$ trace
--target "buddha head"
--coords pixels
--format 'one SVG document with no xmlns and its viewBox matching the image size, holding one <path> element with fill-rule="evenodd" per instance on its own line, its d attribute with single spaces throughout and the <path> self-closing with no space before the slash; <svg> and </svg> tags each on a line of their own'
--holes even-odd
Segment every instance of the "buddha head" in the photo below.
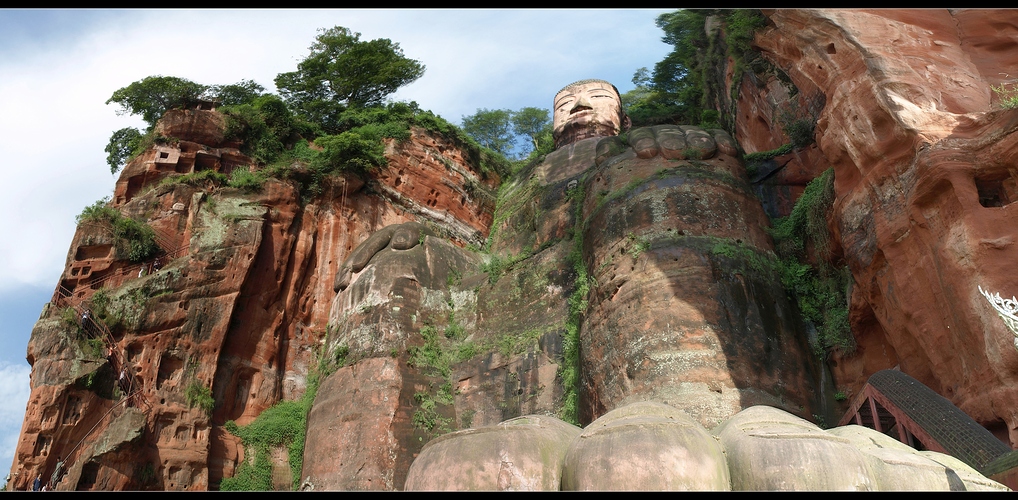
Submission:
<svg viewBox="0 0 1018 500">
<path fill-rule="evenodd" d="M 614 136 L 628 129 L 631 123 L 622 107 L 620 95 L 616 87 L 607 81 L 596 79 L 588 79 L 575 82 L 565 87 L 557 93 L 554 100 L 553 133 L 556 148 L 588 138 Z"/>
</svg>

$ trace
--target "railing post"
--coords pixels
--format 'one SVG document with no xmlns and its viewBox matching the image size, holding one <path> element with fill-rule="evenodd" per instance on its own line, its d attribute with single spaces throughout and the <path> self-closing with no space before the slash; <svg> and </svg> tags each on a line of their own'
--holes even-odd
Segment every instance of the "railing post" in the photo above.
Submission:
<svg viewBox="0 0 1018 500">
<path fill-rule="evenodd" d="M 874 429 L 881 433 L 883 433 L 882 427 L 880 423 L 880 419 L 879 414 L 877 409 L 877 405 L 874 398 L 870 397 L 869 400 L 874 425 Z"/>
</svg>

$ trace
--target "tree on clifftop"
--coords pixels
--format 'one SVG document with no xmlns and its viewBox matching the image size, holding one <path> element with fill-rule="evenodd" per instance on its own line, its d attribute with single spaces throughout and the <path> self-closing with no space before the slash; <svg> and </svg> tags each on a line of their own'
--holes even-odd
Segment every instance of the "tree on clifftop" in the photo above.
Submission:
<svg viewBox="0 0 1018 500">
<path fill-rule="evenodd" d="M 117 90 L 113 94 L 105 104 L 115 103 L 120 105 L 121 109 L 117 111 L 117 115 L 130 114 L 140 115 L 151 129 L 167 110 L 175 108 L 188 106 L 199 101 L 209 87 L 182 78 L 163 76 L 150 76 Z"/>
<path fill-rule="evenodd" d="M 108 153 L 107 162 L 110 167 L 111 174 L 115 174 L 119 169 L 125 165 L 127 161 L 135 155 L 143 139 L 143 135 L 138 129 L 131 127 L 125 127 L 114 132 L 111 137 L 109 142 L 104 151 Z"/>
<path fill-rule="evenodd" d="M 509 156 L 515 137 L 513 133 L 511 119 L 513 111 L 506 109 L 478 109 L 475 114 L 462 117 L 462 127 L 464 131 L 482 145 L 505 156 Z"/>
<path fill-rule="evenodd" d="M 227 105 L 238 105 L 250 103 L 262 95 L 264 88 L 252 80 L 244 80 L 235 84 L 223 85 L 203 85 L 183 78 L 166 76 L 150 76 L 115 91 L 105 104 L 116 103 L 122 107 L 116 113 L 120 115 L 127 114 L 140 115 L 149 126 L 147 131 L 152 132 L 157 121 L 170 109 L 192 106 L 202 100 L 215 100 Z M 113 175 L 121 168 L 136 154 L 140 152 L 138 148 L 143 144 L 143 134 L 135 128 L 127 127 L 114 132 L 105 150 L 108 154 L 107 161 Z"/>
<path fill-rule="evenodd" d="M 167 110 L 191 106 L 202 100 L 216 100 L 222 104 L 235 105 L 251 102 L 262 94 L 265 88 L 251 80 L 244 80 L 235 84 L 223 85 L 204 85 L 183 78 L 167 76 L 150 76 L 115 91 L 105 104 L 115 103 L 120 105 L 121 109 L 117 111 L 118 115 L 129 114 L 140 115 L 149 125 L 150 130 Z"/>
<path fill-rule="evenodd" d="M 337 26 L 330 29 L 322 29 L 311 47 L 309 56 L 299 63 L 297 71 L 278 74 L 274 82 L 285 101 L 308 120 L 321 125 L 326 133 L 334 134 L 341 132 L 338 122 L 339 115 L 348 107 L 362 107 L 380 103 L 399 88 L 418 79 L 423 75 L 425 68 L 419 61 L 405 57 L 398 45 L 386 38 L 360 42 L 360 34 L 343 27 Z"/>
<path fill-rule="evenodd" d="M 541 148 L 543 136 L 548 132 L 548 127 L 550 123 L 548 110 L 534 107 L 525 107 L 513 113 L 511 120 L 513 125 L 513 129 L 516 134 L 529 139 L 532 147 L 530 150 L 536 150 Z"/>
<path fill-rule="evenodd" d="M 524 107 L 517 111 L 506 109 L 478 109 L 475 114 L 462 117 L 462 128 L 471 137 L 483 146 L 508 157 L 512 156 L 513 150 L 517 151 L 516 160 L 522 160 L 536 150 L 543 154 L 550 152 L 547 148 L 552 146 L 551 137 L 551 124 L 548 110 L 534 107 Z"/>
</svg>

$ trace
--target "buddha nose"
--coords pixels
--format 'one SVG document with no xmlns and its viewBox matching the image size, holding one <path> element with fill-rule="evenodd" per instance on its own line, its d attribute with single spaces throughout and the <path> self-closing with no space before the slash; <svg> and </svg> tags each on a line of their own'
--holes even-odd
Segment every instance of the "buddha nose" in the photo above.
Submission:
<svg viewBox="0 0 1018 500">
<path fill-rule="evenodd" d="M 578 99 L 570 110 L 570 114 L 575 113 L 580 111 L 592 109 L 592 107 L 586 97 L 581 96 Z"/>
</svg>

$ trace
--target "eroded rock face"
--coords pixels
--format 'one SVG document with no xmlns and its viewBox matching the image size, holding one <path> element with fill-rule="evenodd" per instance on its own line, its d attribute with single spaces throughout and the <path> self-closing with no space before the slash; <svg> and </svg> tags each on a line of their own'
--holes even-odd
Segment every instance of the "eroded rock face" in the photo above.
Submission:
<svg viewBox="0 0 1018 500">
<path fill-rule="evenodd" d="M 407 460 L 393 451 L 402 449 L 406 444 L 399 442 L 401 435 L 412 433 L 407 408 L 413 397 L 413 385 L 404 382 L 398 359 L 372 358 L 343 368 L 324 380 L 314 406 L 308 416 L 308 436 L 315 436 L 306 442 L 302 482 L 304 488 L 316 490 L 395 490 L 395 460 Z"/>
<path fill-rule="evenodd" d="M 161 122 L 165 134 L 175 134 L 179 141 L 157 145 L 133 161 L 122 171 L 113 205 L 125 216 L 144 221 L 156 230 L 156 241 L 167 254 L 156 271 L 151 262 L 131 263 L 119 251 L 107 228 L 83 223 L 73 241 L 61 285 L 68 290 L 44 311 L 30 343 L 28 358 L 35 368 L 30 403 L 14 466 L 26 480 L 11 487 L 25 489 L 36 471 L 49 477 L 60 454 L 69 468 L 56 489 L 132 489 L 205 490 L 232 474 L 245 455 L 239 440 L 221 427 L 228 419 L 245 426 L 275 402 L 302 396 L 317 344 L 325 339 L 336 272 L 354 247 L 382 226 L 416 220 L 430 223 L 429 230 L 464 245 L 482 241 L 492 214 L 497 177 L 482 175 L 456 147 L 415 128 L 410 141 L 388 147 L 399 173 L 366 179 L 374 188 L 368 193 L 363 179 L 330 177 L 321 195 L 302 206 L 299 192 L 289 184 L 269 180 L 260 192 L 176 184 L 153 186 L 166 177 L 208 169 L 228 174 L 231 168 L 246 168 L 249 160 L 222 140 L 222 119 L 213 111 L 192 110 Z M 93 355 L 77 331 L 76 311 L 61 319 L 65 306 L 93 307 L 94 292 L 104 287 L 108 305 L 101 321 L 111 327 L 116 355 L 141 390 L 129 409 L 114 389 L 118 376 L 100 351 Z M 137 408 L 144 412 L 140 436 L 111 450 L 75 445 L 110 442 L 117 416 Z M 189 403 L 184 395 L 191 386 L 209 388 L 216 405 L 210 414 Z M 290 488 L 288 477 L 275 486 Z M 285 454 L 275 457 L 287 469 Z"/>
<path fill-rule="evenodd" d="M 330 352 L 343 352 L 347 361 L 383 357 L 405 358 L 398 378 L 433 376 L 414 396 L 420 404 L 435 398 L 434 410 L 417 409 L 412 420 L 444 430 L 490 424 L 534 410 L 555 413 L 569 412 L 557 374 L 564 334 L 571 328 L 579 328 L 579 393 L 579 422 L 590 421 L 613 409 L 637 401 L 667 402 L 682 407 L 703 425 L 713 426 L 747 406 L 768 403 L 809 415 L 818 411 L 813 385 L 821 378 L 774 270 L 766 217 L 748 186 L 735 142 L 724 132 L 687 127 L 661 126 L 630 131 L 628 142 L 606 135 L 568 141 L 541 161 L 522 170 L 504 189 L 503 204 L 494 217 L 490 257 L 461 249 L 428 235 L 427 228 L 405 224 L 382 228 L 354 250 L 335 277 L 336 298 L 330 319 L 336 333 L 329 341 Z M 392 454 L 415 453 L 418 445 L 395 421 L 388 423 L 390 433 L 400 436 Z M 566 299 L 581 286 L 579 265 L 595 285 L 583 307 Z M 326 483 L 337 490 L 358 487 L 345 481 L 344 467 L 356 467 L 353 461 L 341 460 Z M 538 343 L 515 353 L 496 347 L 521 341 Z M 507 370 L 513 380 L 490 381 L 492 369 Z M 605 126 L 617 131 L 617 122 L 605 119 Z M 309 453 L 309 463 L 326 459 Z M 525 399 L 506 398 L 511 390 Z M 506 271 L 504 261 L 519 261 Z"/>
<path fill-rule="evenodd" d="M 520 310 L 521 317 L 536 316 L 540 321 L 513 322 L 507 318 L 511 301 L 562 295 L 548 288 L 546 278 L 535 284 L 505 276 L 502 285 L 492 283 L 482 271 L 486 258 L 435 236 L 429 227 L 411 222 L 384 227 L 358 246 L 337 272 L 335 286 L 338 291 L 329 320 L 333 328 L 326 351 L 342 357 L 361 376 L 400 388 L 392 394 L 365 383 L 357 389 L 362 399 L 351 407 L 347 398 L 331 394 L 319 396 L 309 419 L 309 429 L 333 428 L 337 418 L 347 418 L 342 411 L 319 408 L 336 398 L 358 415 L 390 414 L 389 405 L 398 398 L 399 413 L 362 432 L 359 441 L 376 442 L 372 435 L 387 436 L 388 452 L 365 458 L 373 461 L 366 467 L 358 447 L 337 446 L 331 453 L 305 452 L 304 480 L 317 489 L 362 489 L 369 485 L 385 489 L 402 489 L 410 463 L 426 440 L 451 430 L 494 423 L 523 413 L 555 411 L 561 394 L 556 381 L 561 332 L 547 326 L 556 316 L 542 317 L 538 308 Z M 385 372 L 373 373 L 361 366 L 372 366 L 383 360 L 393 366 Z M 348 384 L 323 386 L 320 391 L 343 391 Z M 557 263 L 535 264 L 535 270 L 548 269 Z M 348 368 L 343 368 L 328 380 L 338 377 Z"/>
<path fill-rule="evenodd" d="M 847 425 L 826 430 L 830 434 L 847 439 L 858 449 L 869 456 L 868 467 L 874 478 L 879 491 L 927 490 L 950 491 L 998 490 L 1002 489 L 1000 484 L 987 478 L 956 458 L 937 452 L 916 450 L 886 435 L 869 428 L 853 425 Z"/>
<path fill-rule="evenodd" d="M 636 464 L 682 440 L 682 456 L 716 456 L 709 444 L 690 452 L 703 429 L 716 429 L 733 489 L 917 489 L 998 488 L 943 456 L 912 453 L 861 432 L 826 433 L 802 418 L 825 412 L 817 397 L 822 378 L 773 267 L 766 215 L 747 180 L 735 142 L 723 132 L 672 126 L 640 128 L 619 139 L 625 116 L 595 113 L 579 99 L 562 107 L 581 126 L 556 151 L 511 178 L 496 212 L 497 175 L 482 172 L 457 146 L 418 128 L 407 142 L 387 144 L 389 167 L 364 178 L 334 175 L 306 205 L 293 185 L 272 181 L 258 194 L 210 186 L 154 185 L 163 178 L 210 169 L 227 174 L 252 162 L 223 137 L 221 116 L 201 109 L 170 113 L 160 126 L 177 140 L 157 145 L 124 168 L 112 204 L 124 214 L 150 223 L 163 250 L 185 250 L 154 272 L 139 275 L 105 228 L 83 225 L 75 236 L 60 284 L 68 290 L 44 310 L 28 345 L 33 388 L 14 466 L 23 490 L 38 472 L 48 478 L 59 455 L 70 465 L 58 489 L 213 489 L 251 454 L 222 426 L 228 419 L 245 426 L 277 401 L 301 397 L 313 366 L 330 366 L 310 415 L 302 478 L 279 474 L 274 486 L 285 490 L 293 480 L 314 490 L 433 488 L 554 489 L 554 461 L 529 459 L 527 447 L 466 446 L 486 453 L 464 465 L 460 439 L 504 442 L 486 427 L 531 413 L 544 430 L 552 414 L 605 425 L 587 440 L 661 424 L 669 433 L 625 440 L 642 446 L 630 461 L 614 462 L 592 447 L 569 473 L 575 489 L 719 487 L 717 473 L 703 487 L 684 472 L 641 479 L 630 468 L 583 470 L 583 464 Z M 768 11 L 772 25 L 755 40 L 765 56 L 786 71 L 806 98 L 823 96 L 816 146 L 775 158 L 771 215 L 786 215 L 801 185 L 831 165 L 836 171 L 833 231 L 855 278 L 850 307 L 859 354 L 835 359 L 838 384 L 851 394 L 872 372 L 898 364 L 1002 436 L 1016 432 L 1015 352 L 1009 333 L 975 289 L 1018 290 L 1007 265 L 1015 260 L 1012 168 L 1018 122 L 1014 112 L 984 113 L 994 102 L 999 66 L 1013 62 L 1014 14 L 973 11 L 803 11 Z M 115 346 L 142 391 L 130 408 L 115 396 L 115 363 L 91 351 L 60 307 L 92 299 L 103 283 Z M 736 136 L 748 152 L 776 147 L 774 104 L 788 98 L 770 80 L 745 91 L 747 107 L 736 118 Z M 440 485 L 412 477 L 414 458 L 465 474 Z M 189 387 L 208 387 L 216 404 L 209 413 L 186 401 Z M 629 413 L 635 403 L 658 408 L 666 402 L 689 417 Z M 286 454 L 275 454 L 274 468 L 288 472 Z M 675 440 L 676 426 L 697 439 Z M 812 471 L 789 478 L 788 469 Z"/>
<path fill-rule="evenodd" d="M 196 142 L 211 147 L 219 147 L 224 145 L 226 122 L 225 116 L 210 109 L 169 109 L 156 125 L 156 133 L 161 136 Z"/>
<path fill-rule="evenodd" d="M 998 98 L 989 88 L 1007 78 L 1000 69 L 1014 63 L 1018 13 L 1010 10 L 841 11 L 808 9 L 766 12 L 774 26 L 756 36 L 764 55 L 786 71 L 798 87 L 821 89 L 827 100 L 817 126 L 819 147 L 835 170 L 836 199 L 832 226 L 855 279 L 851 303 L 852 326 L 860 347 L 854 356 L 837 359 L 838 385 L 856 391 L 874 369 L 897 366 L 946 397 L 1013 446 L 1018 440 L 1018 421 L 1013 414 L 1018 360 L 1010 334 L 978 291 L 978 286 L 1011 297 L 1018 284 L 1007 263 L 1014 261 L 1015 191 L 1012 169 L 1017 119 L 1014 111 L 993 111 Z"/>
<path fill-rule="evenodd" d="M 769 407 L 759 406 L 747 409 L 712 431 L 720 440 L 730 464 L 733 490 L 751 491 L 758 490 L 810 491 L 841 490 L 869 491 L 878 488 L 868 471 L 866 457 L 847 440 L 830 435 L 809 422 Z M 794 470 L 795 474 L 787 473 Z"/>
</svg>

